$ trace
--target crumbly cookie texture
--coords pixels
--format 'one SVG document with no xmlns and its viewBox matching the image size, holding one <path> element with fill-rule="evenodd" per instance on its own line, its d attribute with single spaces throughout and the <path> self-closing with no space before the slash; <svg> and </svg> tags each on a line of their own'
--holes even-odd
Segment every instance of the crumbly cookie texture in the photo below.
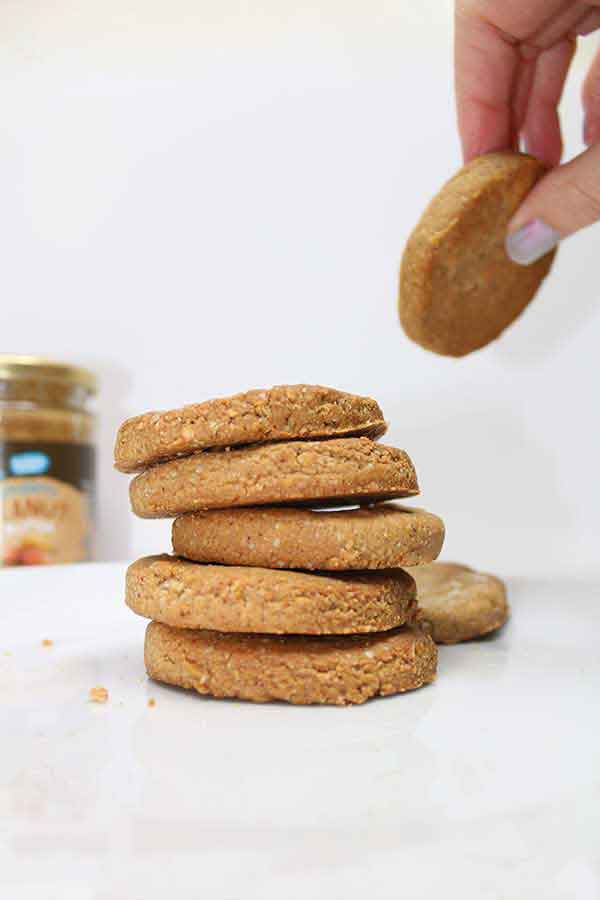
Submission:
<svg viewBox="0 0 600 900">
<path fill-rule="evenodd" d="M 145 661 L 148 674 L 153 679 L 218 697 L 236 698 L 258 702 L 285 701 L 295 704 L 324 704 L 341 705 L 361 703 L 376 695 L 388 695 L 415 689 L 433 681 L 436 673 L 437 653 L 434 642 L 420 627 L 411 626 L 372 636 L 308 637 L 225 634 L 213 631 L 189 631 L 151 622 L 146 630 Z"/>
<path fill-rule="evenodd" d="M 181 513 L 207 509 L 304 502 L 316 505 L 341 505 L 410 496 L 418 493 L 418 483 L 412 462 L 404 451 L 378 444 L 365 437 L 310 442 L 304 441 L 259 445 L 223 452 L 205 452 L 159 464 L 139 474 L 129 485 L 132 510 L 142 518 L 172 517 Z"/>
<path fill-rule="evenodd" d="M 204 565 L 164 555 L 139 559 L 129 567 L 126 577 L 126 604 L 138 614 L 175 627 L 191 629 L 208 629 L 227 632 L 284 634 L 334 634 L 363 633 L 389 630 L 412 620 L 416 611 L 414 580 L 400 569 L 387 572 L 338 574 L 332 575 L 272 570 L 254 567 Z"/>
<path fill-rule="evenodd" d="M 140 471 L 158 462 L 210 448 L 217 448 L 268 441 L 367 435 L 372 438 L 382 435 L 387 430 L 382 411 L 375 400 L 342 392 L 328 387 L 301 384 L 277 386 L 267 390 L 253 390 L 230 397 L 211 400 L 164 412 L 151 412 L 126 420 L 118 431 L 114 453 L 116 468 L 123 472 Z"/>
<path fill-rule="evenodd" d="M 273 569 L 350 570 L 386 569 L 404 566 L 414 566 L 433 561 L 440 553 L 444 538 L 444 524 L 440 518 L 424 510 L 385 503 L 356 509 L 317 511 L 304 508 L 271 507 L 205 511 L 180 516 L 173 522 L 173 548 L 175 553 L 192 560 L 230 565 L 262 566 Z"/>
<path fill-rule="evenodd" d="M 442 355 L 462 356 L 482 347 L 496 338 L 524 309 L 534 296 L 549 271 L 554 255 L 554 251 L 528 267 L 511 262 L 504 249 L 508 223 L 528 193 L 545 172 L 544 166 L 532 157 L 514 153 L 493 153 L 474 160 L 458 172 L 430 203 L 407 243 L 401 264 L 399 309 L 401 323 L 407 335 L 423 347 Z"/>
<path fill-rule="evenodd" d="M 479 573 L 466 566 L 454 563 L 438 562 L 410 569 L 417 585 L 417 598 L 422 618 L 430 623 L 432 636 L 436 643 L 452 644 L 481 636 L 500 628 L 509 618 L 510 611 L 503 582 L 493 575 Z"/>
</svg>

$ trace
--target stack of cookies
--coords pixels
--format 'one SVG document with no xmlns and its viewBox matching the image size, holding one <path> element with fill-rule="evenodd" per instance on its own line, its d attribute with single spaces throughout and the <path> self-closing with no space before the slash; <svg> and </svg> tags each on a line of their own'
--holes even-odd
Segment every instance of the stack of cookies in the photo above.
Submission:
<svg viewBox="0 0 600 900">
<path fill-rule="evenodd" d="M 118 431 L 114 464 L 122 472 L 139 472 L 129 487 L 133 512 L 144 518 L 173 517 L 173 554 L 144 558 L 130 565 L 126 578 L 126 602 L 137 613 L 152 620 L 146 632 L 145 663 L 151 678 L 215 696 L 261 701 L 342 704 L 363 702 L 372 696 L 399 693 L 430 683 L 436 674 L 437 651 L 428 629 L 420 624 L 414 579 L 400 567 L 427 564 L 439 556 L 445 529 L 437 515 L 388 502 L 419 493 L 414 466 L 405 452 L 375 442 L 387 427 L 377 402 L 319 386 L 299 385 L 252 391 L 167 412 L 149 413 L 126 421 Z"/>
</svg>

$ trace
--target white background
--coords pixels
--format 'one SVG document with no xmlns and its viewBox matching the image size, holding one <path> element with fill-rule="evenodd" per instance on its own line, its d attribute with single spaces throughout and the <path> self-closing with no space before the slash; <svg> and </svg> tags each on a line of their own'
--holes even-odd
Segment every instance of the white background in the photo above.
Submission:
<svg viewBox="0 0 600 900">
<path fill-rule="evenodd" d="M 142 650 L 145 621 L 121 603 L 124 564 L 107 565 L 4 569 L 1 581 L 11 601 L 0 603 L 0 656 L 2 763 L 0 770 L 0 896 L 5 900 L 365 900 L 584 900 L 599 900 L 600 732 L 596 710 L 600 691 L 598 576 L 576 577 L 566 566 L 559 577 L 509 578 L 507 587 L 516 612 L 509 626 L 490 640 L 440 648 L 439 679 L 432 687 L 346 709 L 213 701 L 144 678 Z M 86 702 L 89 687 L 101 684 L 110 692 L 106 706 Z M 56 639 L 52 648 L 40 647 L 41 635 Z"/>
<path fill-rule="evenodd" d="M 593 228 L 564 245 L 544 291 L 516 326 L 497 344 L 459 362 L 435 357 L 410 344 L 397 325 L 396 272 L 403 244 L 429 198 L 460 164 L 453 108 L 451 56 L 451 4 L 446 0 L 292 3 L 273 0 L 247 4 L 228 0 L 111 0 L 90 4 L 64 0 L 3 0 L 0 16 L 0 220 L 2 247 L 1 351 L 42 353 L 90 365 L 101 374 L 100 558 L 120 558 L 168 549 L 168 523 L 135 521 L 128 512 L 127 479 L 110 470 L 115 427 L 126 415 L 280 382 L 319 382 L 378 397 L 391 426 L 387 440 L 410 451 L 423 487 L 422 503 L 447 520 L 446 556 L 507 573 L 559 564 L 585 568 L 596 559 L 600 519 L 598 477 L 599 230 Z M 579 86 L 595 43 L 587 39 L 577 60 L 563 106 L 569 156 L 580 149 Z"/>
</svg>

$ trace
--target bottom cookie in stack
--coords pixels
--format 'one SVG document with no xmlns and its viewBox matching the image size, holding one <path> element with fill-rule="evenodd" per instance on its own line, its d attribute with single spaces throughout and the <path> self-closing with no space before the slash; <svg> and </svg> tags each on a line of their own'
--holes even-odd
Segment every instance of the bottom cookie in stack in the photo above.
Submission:
<svg viewBox="0 0 600 900">
<path fill-rule="evenodd" d="M 393 694 L 415 689 L 435 680 L 438 650 L 426 630 L 417 624 L 414 580 L 401 569 L 363 573 L 311 573 L 250 567 L 205 565 L 169 556 L 140 559 L 127 570 L 126 601 L 135 612 L 153 619 L 146 632 L 145 659 L 148 674 L 154 679 L 218 697 L 229 697 L 263 702 L 281 700 L 296 704 L 336 704 L 361 703 L 374 696 Z"/>
<path fill-rule="evenodd" d="M 319 636 L 283 636 L 186 630 L 151 621 L 146 633 L 145 661 L 148 674 L 154 679 L 217 697 L 245 699 L 257 702 L 286 701 L 295 704 L 328 704 L 335 705 L 358 704 L 378 695 L 390 695 L 418 688 L 434 680 L 436 672 L 437 654 L 435 645 L 425 630 L 417 626 L 409 626 L 373 635 Z"/>
</svg>

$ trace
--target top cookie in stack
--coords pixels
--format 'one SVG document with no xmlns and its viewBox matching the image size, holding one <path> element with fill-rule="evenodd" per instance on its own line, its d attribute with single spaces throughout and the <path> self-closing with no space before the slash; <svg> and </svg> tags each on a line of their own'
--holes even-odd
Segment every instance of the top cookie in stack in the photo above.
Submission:
<svg viewBox="0 0 600 900">
<path fill-rule="evenodd" d="M 375 400 L 348 394 L 328 387 L 305 385 L 284 385 L 265 390 L 252 390 L 229 397 L 211 400 L 164 412 L 151 412 L 126 420 L 118 431 L 115 449 L 115 468 L 124 473 L 139 472 L 159 462 L 199 451 L 274 441 L 347 437 L 364 435 L 374 438 L 386 433 L 386 425 L 382 412 Z"/>
<path fill-rule="evenodd" d="M 429 562 L 437 557 L 445 535 L 442 521 L 430 513 L 379 502 L 418 494 L 416 472 L 406 452 L 374 442 L 387 428 L 377 402 L 320 386 L 278 386 L 130 419 L 118 431 L 114 462 L 121 471 L 138 472 L 129 489 L 134 513 L 145 518 L 177 517 L 173 527 L 174 556 L 151 557 L 133 564 L 127 574 L 126 600 L 133 610 L 153 620 L 146 636 L 146 667 L 153 678 L 215 695 L 258 700 L 281 699 L 297 703 L 358 703 L 374 695 L 400 692 L 430 682 L 435 675 L 436 649 L 429 635 L 416 623 L 415 581 L 398 567 Z"/>
<path fill-rule="evenodd" d="M 149 413 L 127 421 L 118 432 L 114 462 L 121 471 L 142 471 L 132 482 L 130 492 L 133 511 L 142 518 L 174 517 L 184 512 L 279 503 L 315 503 L 319 505 L 339 505 L 379 501 L 418 494 L 416 474 L 408 456 L 403 451 L 377 444 L 372 439 L 384 433 L 386 425 L 377 402 L 319 386 L 279 386 L 267 391 L 254 391 L 162 413 Z"/>
</svg>

